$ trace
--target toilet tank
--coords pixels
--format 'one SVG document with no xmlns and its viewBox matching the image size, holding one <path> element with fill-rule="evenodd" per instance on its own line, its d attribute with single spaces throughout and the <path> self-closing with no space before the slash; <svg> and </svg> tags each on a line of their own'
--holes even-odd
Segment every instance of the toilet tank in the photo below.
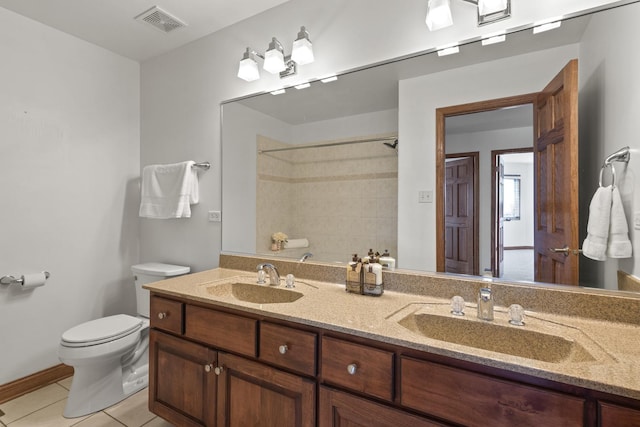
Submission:
<svg viewBox="0 0 640 427">
<path fill-rule="evenodd" d="M 136 293 L 137 310 L 137 314 L 148 318 L 150 314 L 150 292 L 142 287 L 145 284 L 159 281 L 168 278 L 190 273 L 190 267 L 163 263 L 149 262 L 151 263 L 138 264 L 131 267 L 134 277 Z"/>
</svg>

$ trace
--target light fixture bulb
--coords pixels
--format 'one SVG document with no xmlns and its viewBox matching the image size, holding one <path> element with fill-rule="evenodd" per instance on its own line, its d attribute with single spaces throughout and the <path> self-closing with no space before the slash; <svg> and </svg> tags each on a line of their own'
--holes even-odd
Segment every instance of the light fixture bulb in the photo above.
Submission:
<svg viewBox="0 0 640 427">
<path fill-rule="evenodd" d="M 265 53 L 265 58 L 263 68 L 267 71 L 273 74 L 276 74 L 287 69 L 284 60 L 284 51 L 282 46 L 278 40 L 274 36 L 269 45 L 268 49 Z"/>
<path fill-rule="evenodd" d="M 255 59 L 255 55 L 248 46 L 239 64 L 237 76 L 242 79 L 249 82 L 259 79 L 260 75 L 257 63 Z"/>
<path fill-rule="evenodd" d="M 483 16 L 503 11 L 507 9 L 507 0 L 478 0 L 478 13 Z"/>
<path fill-rule="evenodd" d="M 455 46 L 451 46 L 442 48 L 437 51 L 438 56 L 446 56 L 459 53 L 459 47 L 460 46 L 456 45 Z"/>
<path fill-rule="evenodd" d="M 486 46 L 499 43 L 506 41 L 506 37 L 505 33 L 500 35 L 495 35 L 484 38 L 481 42 L 482 46 Z"/>
<path fill-rule="evenodd" d="M 452 25 L 453 22 L 450 4 L 450 0 L 429 0 L 427 8 L 426 23 L 430 31 L 435 31 Z"/>
<path fill-rule="evenodd" d="M 304 26 L 302 26 L 298 34 L 296 39 L 293 44 L 291 58 L 293 61 L 300 65 L 305 65 L 314 62 L 314 56 L 311 42 L 309 38 L 309 35 Z"/>
<path fill-rule="evenodd" d="M 561 25 L 561 21 L 557 21 L 555 22 L 551 22 L 535 26 L 533 29 L 533 34 L 537 34 L 555 29 L 560 27 Z"/>
</svg>

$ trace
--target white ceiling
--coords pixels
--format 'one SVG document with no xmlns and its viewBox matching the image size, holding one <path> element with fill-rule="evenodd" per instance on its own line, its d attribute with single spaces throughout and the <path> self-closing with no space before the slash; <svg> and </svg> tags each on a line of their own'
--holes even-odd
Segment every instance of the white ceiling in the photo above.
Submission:
<svg viewBox="0 0 640 427">
<path fill-rule="evenodd" d="M 141 61 L 164 53 L 283 3 L 288 0 L 0 0 L 0 6 L 17 13 L 137 61 Z M 144 25 L 133 18 L 156 5 L 163 10 L 187 24 L 187 27 L 178 29 L 166 34 L 148 25 Z"/>
</svg>

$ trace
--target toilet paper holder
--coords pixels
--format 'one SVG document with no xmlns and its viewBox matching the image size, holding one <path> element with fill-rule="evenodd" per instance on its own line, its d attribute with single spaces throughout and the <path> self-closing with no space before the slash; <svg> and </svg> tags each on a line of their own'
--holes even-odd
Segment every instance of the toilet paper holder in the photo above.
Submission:
<svg viewBox="0 0 640 427">
<path fill-rule="evenodd" d="M 24 281 L 24 275 L 23 275 L 18 278 L 15 277 L 11 275 L 5 275 L 0 278 L 0 284 L 5 285 L 18 284 L 23 285 Z M 45 278 L 47 279 L 50 277 L 50 273 L 46 271 L 44 271 Z"/>
</svg>

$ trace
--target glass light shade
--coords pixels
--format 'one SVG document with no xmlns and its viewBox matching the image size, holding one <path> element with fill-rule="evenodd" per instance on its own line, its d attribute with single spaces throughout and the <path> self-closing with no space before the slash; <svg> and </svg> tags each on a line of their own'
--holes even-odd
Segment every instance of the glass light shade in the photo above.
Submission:
<svg viewBox="0 0 640 427">
<path fill-rule="evenodd" d="M 274 36 L 269 45 L 268 49 L 265 53 L 265 56 L 263 68 L 267 71 L 273 74 L 276 74 L 286 69 L 286 65 L 284 61 L 284 54 L 282 46 L 278 40 Z"/>
<path fill-rule="evenodd" d="M 506 0 L 479 0 L 478 5 L 478 12 L 481 16 L 503 11 L 507 9 L 507 5 L 508 1 Z"/>
<path fill-rule="evenodd" d="M 238 72 L 237 76 L 242 79 L 249 82 L 259 79 L 260 77 L 258 66 L 257 62 L 251 57 L 247 57 L 242 59 L 239 64 Z"/>
<path fill-rule="evenodd" d="M 450 5 L 450 0 L 429 0 L 427 10 L 426 23 L 430 31 L 435 31 L 452 25 L 453 23 L 452 15 Z"/>
<path fill-rule="evenodd" d="M 308 64 L 314 62 L 314 56 L 312 47 L 312 43 L 308 39 L 304 38 L 302 39 L 294 40 L 292 51 L 291 59 L 300 65 Z"/>
</svg>

